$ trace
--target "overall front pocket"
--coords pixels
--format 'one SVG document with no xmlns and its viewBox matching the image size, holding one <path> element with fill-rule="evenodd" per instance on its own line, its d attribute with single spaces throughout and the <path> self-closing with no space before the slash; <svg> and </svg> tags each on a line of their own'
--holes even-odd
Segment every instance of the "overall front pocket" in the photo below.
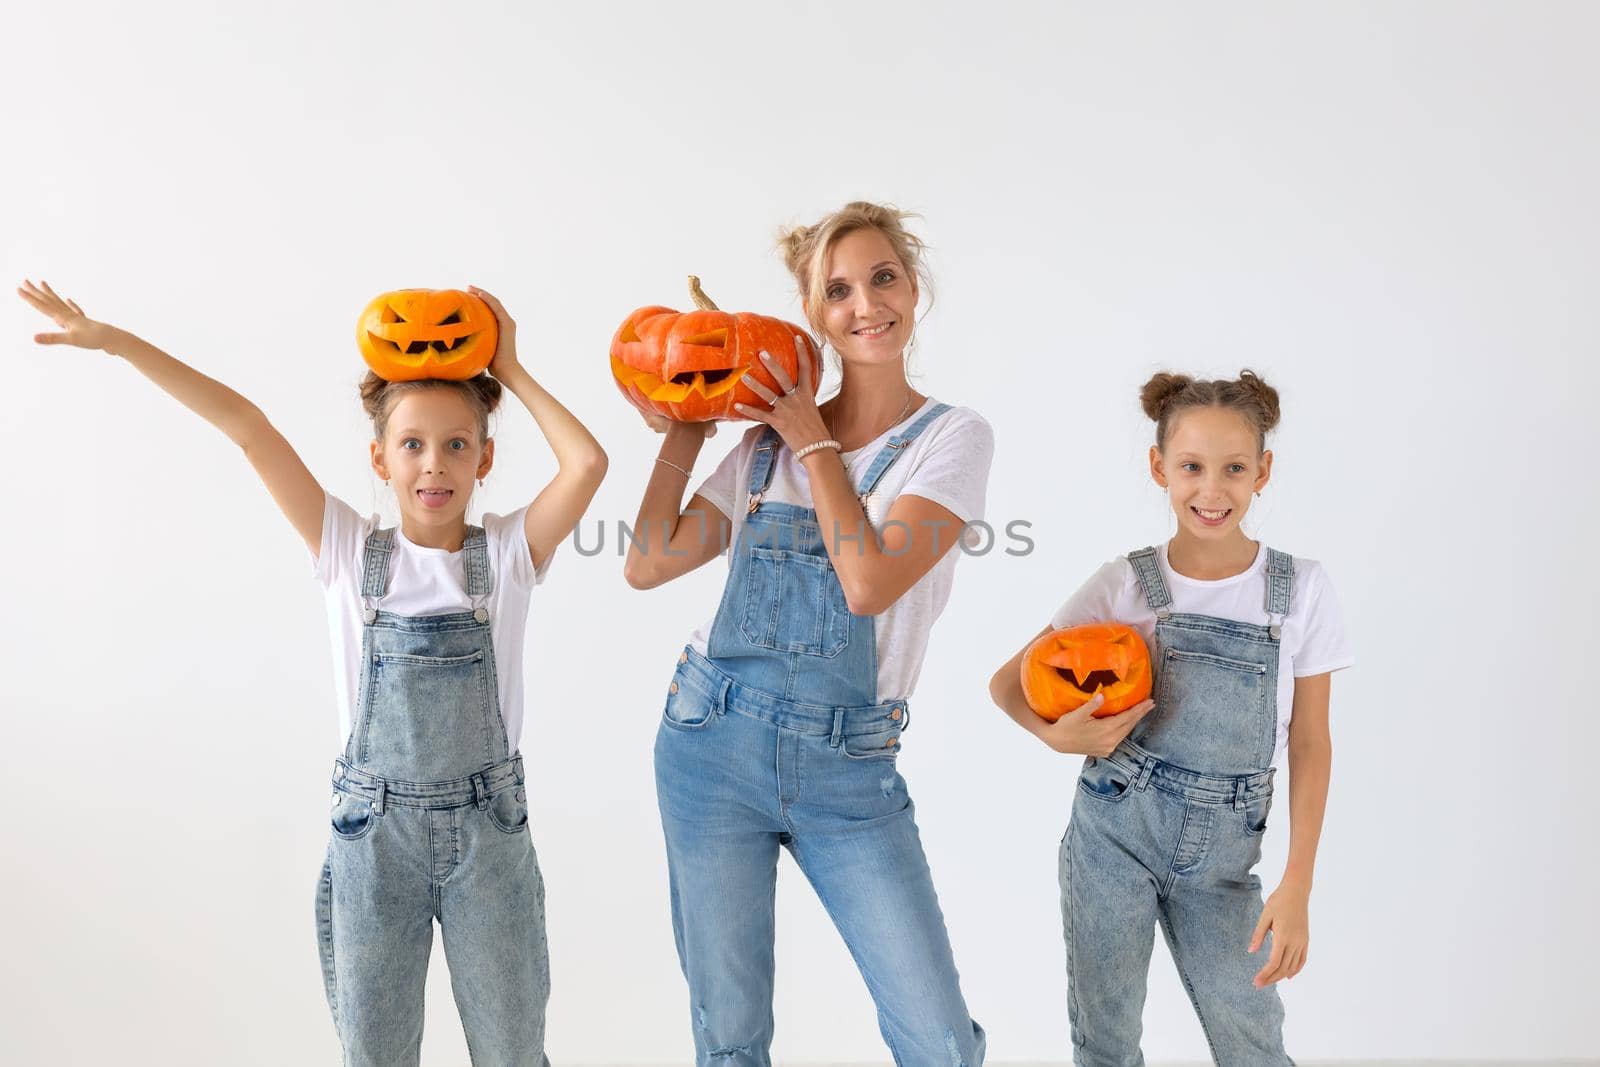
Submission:
<svg viewBox="0 0 1600 1067">
<path fill-rule="evenodd" d="M 840 583 L 827 556 L 758 547 L 752 547 L 745 578 L 745 599 L 738 628 L 749 643 L 782 652 L 835 657 L 849 641 L 850 615 Z"/>
<path fill-rule="evenodd" d="M 442 780 L 457 774 L 462 764 L 480 764 L 504 757 L 502 728 L 495 713 L 486 653 L 480 650 L 459 656 L 441 657 L 381 652 L 372 654 L 361 749 L 362 760 L 379 768 L 405 767 L 405 777 L 417 781 Z"/>
</svg>

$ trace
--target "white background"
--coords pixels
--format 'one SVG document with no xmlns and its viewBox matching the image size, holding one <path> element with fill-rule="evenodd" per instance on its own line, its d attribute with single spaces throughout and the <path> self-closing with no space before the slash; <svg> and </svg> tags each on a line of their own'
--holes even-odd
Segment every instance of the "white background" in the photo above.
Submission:
<svg viewBox="0 0 1600 1067">
<path fill-rule="evenodd" d="M 610 385 L 605 348 L 625 313 L 645 303 L 683 304 L 690 271 L 726 307 L 801 316 L 772 240 L 777 229 L 863 196 L 922 211 L 939 293 L 916 355 L 923 389 L 986 414 L 998 433 L 990 518 L 1034 523 L 1035 553 L 967 559 L 933 642 L 903 760 L 971 1006 L 998 1061 L 1068 1059 L 1055 860 L 1078 761 L 1049 753 L 988 704 L 987 677 L 1104 558 L 1164 536 L 1172 521 L 1142 469 L 1149 436 L 1135 393 L 1151 370 L 1260 371 L 1284 393 L 1274 481 L 1248 521 L 1270 543 L 1325 562 L 1343 598 L 1361 662 L 1333 684 L 1335 776 L 1314 894 L 1310 967 L 1285 989 L 1290 1049 L 1300 1058 L 1600 1056 L 1594 1021 L 1595 707 L 1591 686 L 1600 145 L 1594 53 L 1600 10 L 1586 3 L 523 5 L 51 3 L 7 6 L 0 78 L 6 116 L 0 235 L 7 281 L 38 276 L 256 400 L 330 489 L 363 510 L 395 511 L 368 470 L 352 325 L 366 300 L 388 287 L 483 284 L 509 305 L 527 366 L 594 429 L 613 461 L 589 521 L 608 521 L 607 553 L 587 560 L 565 547 L 533 605 L 527 646 L 535 835 L 549 888 L 552 1059 L 572 1063 L 689 1060 L 686 996 L 673 951 L 649 753 L 677 649 L 717 602 L 722 564 L 649 594 L 623 583 L 613 520 L 632 517 L 657 443 Z M 306 552 L 227 440 L 108 356 L 31 346 L 40 320 L 19 301 L 0 303 L 4 479 L 0 750 L 0 1019 L 8 1063 L 289 1064 L 335 1060 L 311 923 L 336 734 L 322 604 Z M 780 887 L 778 1054 L 789 1062 L 884 1058 L 869 998 L 815 899 L 786 859 Z M 509 395 L 483 510 L 523 504 L 553 469 L 530 419 Z M 1158 947 L 1145 1022 L 1150 1058 L 1204 1058 L 1206 1047 L 1163 950 Z M 430 985 L 426 1064 L 467 1062 L 440 955 Z M 1262 875 L 1273 886 L 1287 845 L 1287 804 L 1276 818 Z"/>
</svg>

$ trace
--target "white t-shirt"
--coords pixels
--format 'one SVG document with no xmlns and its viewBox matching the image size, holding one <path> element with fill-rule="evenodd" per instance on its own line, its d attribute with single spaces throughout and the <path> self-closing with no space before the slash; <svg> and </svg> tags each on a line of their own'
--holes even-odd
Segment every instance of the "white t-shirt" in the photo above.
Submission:
<svg viewBox="0 0 1600 1067">
<path fill-rule="evenodd" d="M 900 494 L 910 494 L 930 500 L 951 511 L 962 524 L 982 519 L 994 444 L 991 426 L 971 408 L 953 407 L 929 424 L 882 476 L 868 502 L 867 517 L 878 528 Z M 920 673 L 931 627 L 947 603 L 953 584 L 953 572 L 962 551 L 958 545 L 941 557 L 937 564 L 883 613 L 873 618 L 878 672 L 876 701 L 909 698 Z M 756 444 L 766 427 L 758 422 L 695 491 L 715 505 L 734 524 L 730 542 L 736 543 L 747 513 L 748 491 Z M 772 480 L 762 500 L 813 508 L 807 471 L 787 447 L 776 458 Z M 853 485 L 859 482 L 892 434 L 906 429 L 938 402 L 929 397 L 922 406 L 868 444 L 841 455 Z M 689 644 L 698 652 L 705 655 L 714 617 L 694 632 Z M 955 525 L 938 530 L 941 545 L 953 543 L 961 528 Z M 978 545 L 985 539 L 979 531 L 968 531 L 969 542 Z"/>
<path fill-rule="evenodd" d="M 344 747 L 353 726 L 360 682 L 364 601 L 360 595 L 365 539 L 376 528 L 377 515 L 365 519 L 346 503 L 330 494 L 326 495 L 320 549 L 313 570 L 325 593 L 335 673 L 340 749 Z M 491 592 L 482 604 L 489 612 L 500 709 L 510 751 L 517 751 L 523 720 L 523 653 L 525 626 L 532 587 L 543 581 L 550 559 L 535 571 L 525 536 L 526 506 L 507 516 L 483 515 L 491 577 Z M 466 592 L 464 553 L 417 546 L 396 529 L 389 558 L 387 593 L 376 602 L 381 611 L 413 617 L 469 611 L 478 606 Z"/>
<path fill-rule="evenodd" d="M 1296 557 L 1291 609 L 1281 628 L 1277 697 L 1277 740 L 1272 764 L 1278 766 L 1286 747 L 1292 711 L 1294 679 L 1343 669 L 1354 664 L 1354 655 L 1334 591 L 1324 569 L 1317 561 Z M 1198 580 L 1174 573 L 1168 562 L 1165 543 L 1156 549 L 1160 570 L 1172 600 L 1173 613 L 1197 614 L 1266 626 L 1272 622 L 1265 609 L 1265 550 L 1258 549 L 1256 560 L 1241 574 L 1218 580 Z M 1151 643 L 1157 619 L 1147 603 L 1133 567 L 1124 555 L 1104 565 L 1058 609 L 1050 621 L 1053 629 L 1099 621 L 1115 621 L 1134 627 Z"/>
</svg>

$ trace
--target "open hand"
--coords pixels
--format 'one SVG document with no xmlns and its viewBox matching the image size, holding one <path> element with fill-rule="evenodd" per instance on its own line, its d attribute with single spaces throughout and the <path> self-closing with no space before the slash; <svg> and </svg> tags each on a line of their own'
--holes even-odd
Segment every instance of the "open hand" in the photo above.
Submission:
<svg viewBox="0 0 1600 1067">
<path fill-rule="evenodd" d="M 1255 988 L 1263 988 L 1283 979 L 1295 977 L 1303 968 L 1307 959 L 1309 936 L 1309 892 L 1294 885 L 1282 884 L 1267 900 L 1252 937 L 1248 952 L 1254 954 L 1260 949 L 1269 930 L 1272 934 L 1272 945 L 1269 958 L 1253 979 Z"/>
<path fill-rule="evenodd" d="M 106 350 L 118 332 L 115 327 L 90 319 L 74 301 L 60 297 L 44 280 L 36 285 L 27 279 L 16 291 L 27 302 L 37 310 L 48 317 L 60 328 L 60 332 L 36 333 L 33 338 L 37 344 L 64 344 L 85 349 Z"/>
<path fill-rule="evenodd" d="M 469 285 L 467 291 L 485 302 L 494 314 L 497 321 L 497 336 L 496 349 L 488 369 L 489 373 L 497 379 L 501 379 L 519 365 L 516 347 L 516 324 L 497 297 L 478 287 Z"/>
</svg>

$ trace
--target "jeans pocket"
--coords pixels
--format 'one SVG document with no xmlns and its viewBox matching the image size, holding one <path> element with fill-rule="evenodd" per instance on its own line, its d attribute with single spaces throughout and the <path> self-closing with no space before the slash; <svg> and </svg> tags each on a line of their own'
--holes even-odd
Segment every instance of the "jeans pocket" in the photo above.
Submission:
<svg viewBox="0 0 1600 1067">
<path fill-rule="evenodd" d="M 901 726 L 897 723 L 875 731 L 844 736 L 840 740 L 839 751 L 847 758 L 857 760 L 895 760 L 901 749 Z"/>
<path fill-rule="evenodd" d="M 1120 763 L 1108 758 L 1087 757 L 1084 762 L 1078 781 L 1079 792 L 1100 801 L 1117 802 L 1124 798 L 1129 791 L 1133 780 L 1133 773 Z"/>
<path fill-rule="evenodd" d="M 373 827 L 376 817 L 371 801 L 364 797 L 339 791 L 333 794 L 330 819 L 332 832 L 336 838 L 349 841 L 358 840 L 367 835 Z"/>
<path fill-rule="evenodd" d="M 1242 812 L 1243 828 L 1246 836 L 1259 836 L 1266 830 L 1274 793 L 1270 790 L 1247 801 Z"/>
<path fill-rule="evenodd" d="M 664 724 L 674 729 L 682 731 L 698 731 L 708 726 L 715 717 L 718 707 L 718 701 L 700 691 L 697 687 L 685 683 L 676 676 L 669 687 L 662 718 Z"/>
<path fill-rule="evenodd" d="M 529 820 L 525 789 L 520 785 L 514 788 L 503 789 L 493 795 L 488 801 L 485 812 L 490 822 L 500 831 L 510 834 L 520 833 L 527 828 Z"/>
</svg>

